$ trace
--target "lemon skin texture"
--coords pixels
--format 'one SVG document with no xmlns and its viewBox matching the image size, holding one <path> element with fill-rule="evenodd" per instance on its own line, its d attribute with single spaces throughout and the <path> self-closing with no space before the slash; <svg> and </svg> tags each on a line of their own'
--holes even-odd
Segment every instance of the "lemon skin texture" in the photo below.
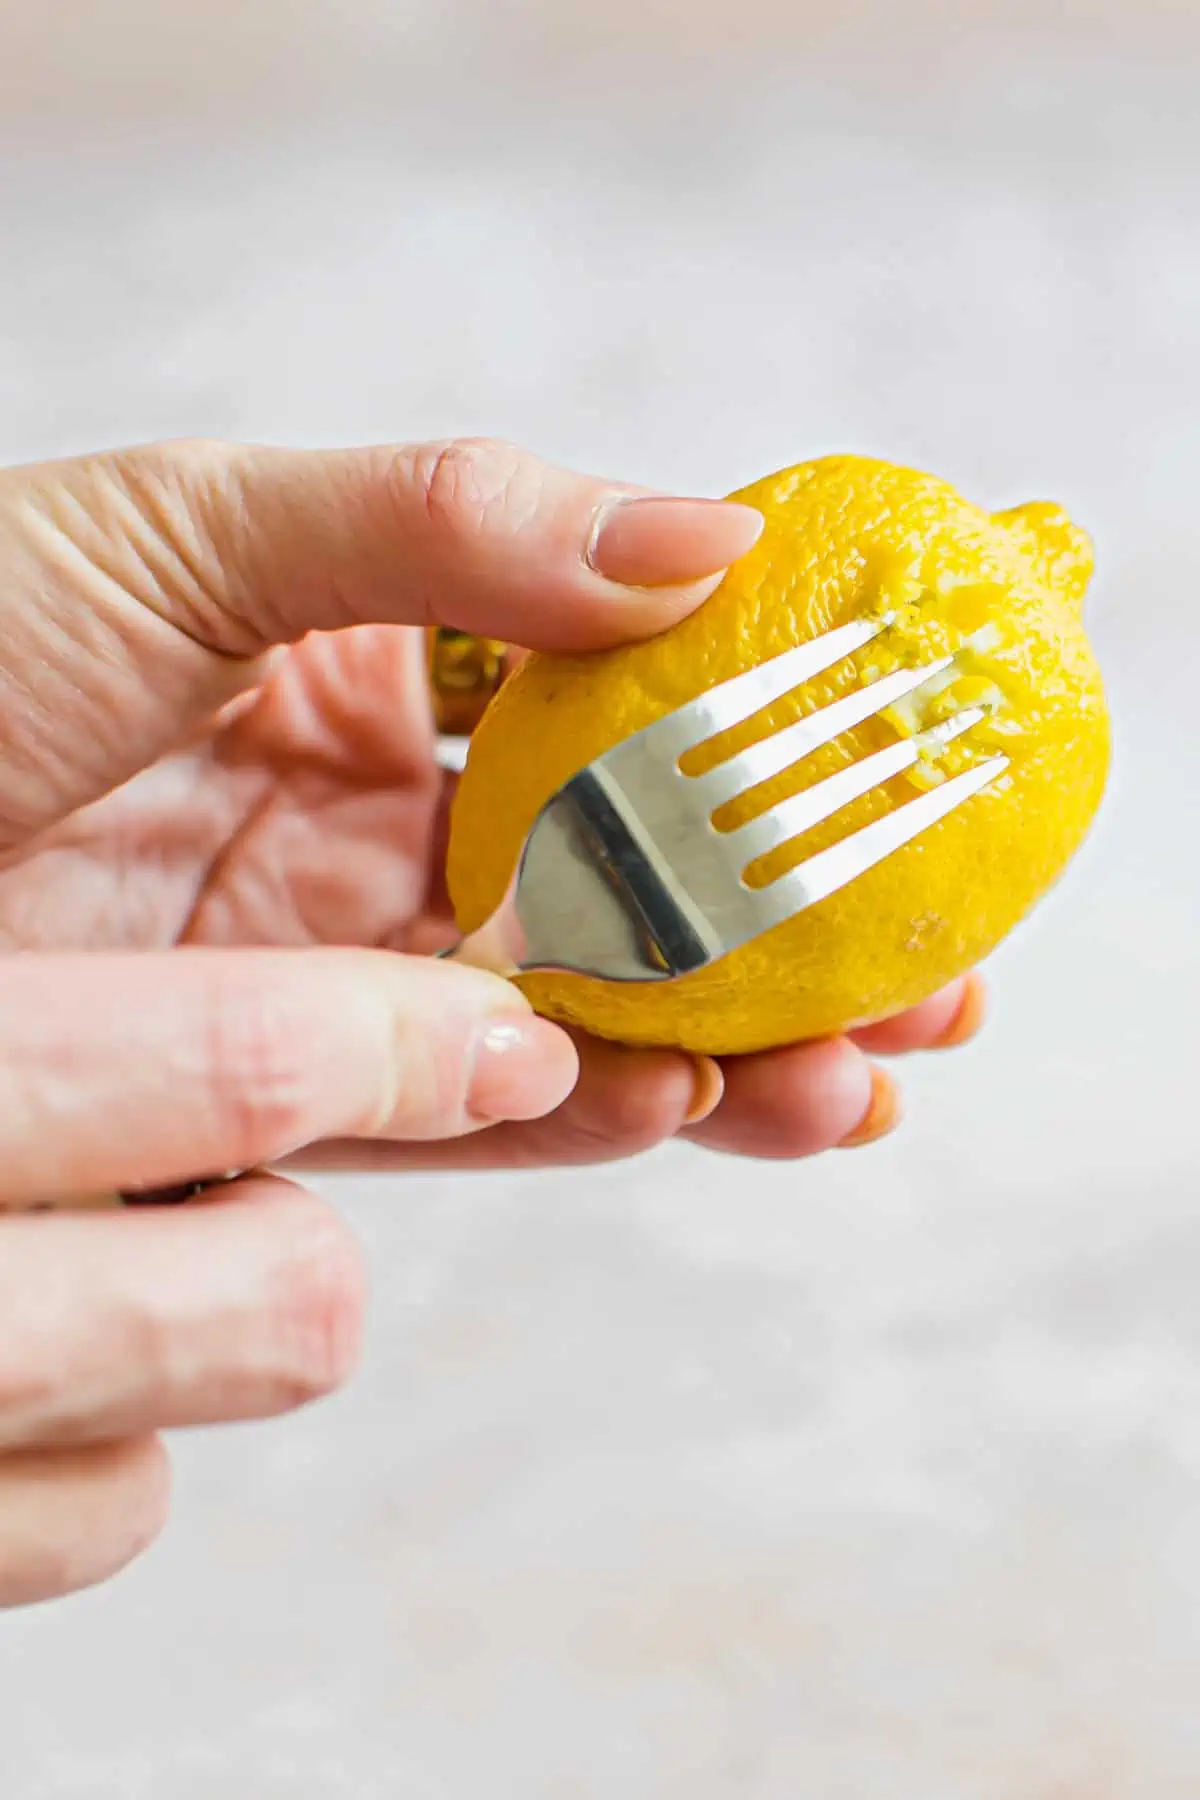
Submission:
<svg viewBox="0 0 1200 1800">
<path fill-rule="evenodd" d="M 850 619 L 886 612 L 893 621 L 871 644 L 684 762 L 691 774 L 875 677 L 953 654 L 953 669 L 900 706 L 864 724 L 722 810 L 713 823 L 729 829 L 867 753 L 976 704 L 986 715 L 970 732 L 747 870 L 750 885 L 770 880 L 812 853 L 981 759 L 1003 752 L 1010 766 L 994 784 L 850 885 L 709 966 L 673 981 L 620 984 L 554 972 L 519 976 L 518 983 L 540 1013 L 609 1040 L 716 1054 L 744 1053 L 840 1032 L 911 1007 L 984 958 L 1055 883 L 1088 830 L 1102 796 L 1111 752 L 1103 683 L 1084 631 L 1081 606 L 1093 567 L 1090 540 L 1057 505 L 1037 502 L 990 515 L 937 478 L 878 460 L 835 455 L 778 472 L 730 496 L 762 510 L 763 537 L 696 613 L 654 639 L 591 655 L 530 655 L 502 687 L 477 728 L 453 810 L 447 878 L 460 930 L 475 931 L 499 905 L 541 805 L 578 769 L 622 739 L 728 677 Z"/>
</svg>

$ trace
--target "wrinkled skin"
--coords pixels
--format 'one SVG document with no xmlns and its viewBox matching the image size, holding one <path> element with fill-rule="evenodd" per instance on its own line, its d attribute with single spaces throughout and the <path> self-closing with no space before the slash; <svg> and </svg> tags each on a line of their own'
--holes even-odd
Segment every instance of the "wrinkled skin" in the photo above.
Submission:
<svg viewBox="0 0 1200 1800">
<path fill-rule="evenodd" d="M 683 1054 L 571 1042 L 496 977 L 417 956 L 451 936 L 441 880 L 446 784 L 437 764 L 419 628 L 433 620 L 534 647 L 590 648 L 656 630 L 695 607 L 749 540 L 746 518 L 684 500 L 611 516 L 615 485 L 554 470 L 504 445 L 463 443 L 322 454 L 183 444 L 0 473 L 0 1093 L 0 1225 L 0 1607 L 57 1596 L 110 1577 L 153 1540 L 165 1521 L 170 1490 L 161 1430 L 282 1413 L 334 1390 L 355 1366 L 366 1294 L 359 1252 L 335 1208 L 272 1169 L 544 1166 L 625 1156 L 680 1131 L 718 1151 L 791 1158 L 876 1135 L 893 1120 L 866 1055 L 956 1042 L 978 1017 L 978 990 L 960 985 L 869 1034 L 701 1067 Z M 250 1173 L 185 1205 L 78 1211 L 89 1199 L 236 1168 Z M 50 1219 L 24 1210 L 48 1199 L 68 1209 Z M 504 1020 L 502 1052 L 488 1048 L 495 1020 Z"/>
<path fill-rule="evenodd" d="M 403 627 L 367 626 L 329 636 L 315 635 L 282 656 L 263 687 L 224 708 L 213 730 L 39 837 L 0 871 L 0 943 L 8 949 L 159 948 L 178 943 L 217 945 L 368 945 L 424 954 L 454 940 L 441 872 L 451 777 L 439 769 L 419 632 Z M 818 1044 L 730 1063 L 725 1072 L 727 1098 L 709 1121 L 681 1127 L 693 1091 L 689 1061 L 670 1052 L 628 1051 L 593 1042 L 584 1046 L 584 1072 L 577 1092 L 552 1119 L 503 1126 L 443 1145 L 324 1145 L 295 1159 L 305 1165 L 381 1167 L 596 1161 L 637 1151 L 682 1128 L 703 1144 L 746 1154 L 801 1155 L 826 1147 L 829 1131 L 819 1103 L 836 1079 L 844 1045 Z M 958 984 L 910 1014 L 857 1035 L 862 1048 L 884 1054 L 929 1047 L 949 1031 L 964 999 Z"/>
</svg>

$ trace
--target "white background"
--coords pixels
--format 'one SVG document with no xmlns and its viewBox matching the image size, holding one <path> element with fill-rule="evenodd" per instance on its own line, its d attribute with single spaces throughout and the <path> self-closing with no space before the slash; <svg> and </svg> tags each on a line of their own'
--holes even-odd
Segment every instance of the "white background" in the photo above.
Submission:
<svg viewBox="0 0 1200 1800">
<path fill-rule="evenodd" d="M 616 476 L 715 493 L 804 455 L 851 447 L 929 466 L 990 506 L 1059 497 L 1095 532 L 1101 561 L 1090 614 L 1113 694 L 1119 755 L 1104 822 L 1063 888 L 997 959 L 995 1022 L 975 1049 L 911 1069 L 909 1125 L 886 1146 L 809 1166 L 755 1169 L 672 1149 L 619 1172 L 339 1186 L 370 1250 L 376 1295 L 365 1370 L 348 1395 L 297 1420 L 180 1442 L 177 1520 L 163 1546 L 114 1587 L 0 1623 L 0 1793 L 11 1800 L 995 1800 L 1186 1800 L 1200 1788 L 1200 1198 L 1196 1147 L 1198 574 L 1200 559 L 1200 40 L 1187 5 L 1095 6 L 1051 31 L 1036 4 L 819 9 L 782 0 L 411 5 L 323 0 L 16 6 L 0 0 L 0 461 L 184 432 L 337 443 L 482 429 Z"/>
</svg>

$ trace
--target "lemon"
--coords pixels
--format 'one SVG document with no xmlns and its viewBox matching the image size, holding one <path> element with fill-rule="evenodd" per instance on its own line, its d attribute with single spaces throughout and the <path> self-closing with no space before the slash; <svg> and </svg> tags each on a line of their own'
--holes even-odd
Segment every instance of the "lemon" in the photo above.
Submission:
<svg viewBox="0 0 1200 1800">
<path fill-rule="evenodd" d="M 499 905 L 539 808 L 576 770 L 620 740 L 717 683 L 855 616 L 887 612 L 893 623 L 869 645 L 720 740 L 724 756 L 876 677 L 952 654 L 955 662 L 939 679 L 723 809 L 713 823 L 728 829 L 862 756 L 972 704 L 986 709 L 975 728 L 746 871 L 749 883 L 769 881 L 813 852 L 970 765 L 1002 751 L 1010 766 L 991 786 L 850 885 L 708 967 L 668 983 L 615 984 L 558 972 L 520 976 L 519 983 L 539 1012 L 610 1040 L 720 1054 L 746 1052 L 837 1032 L 891 1015 L 925 998 L 989 953 L 1055 881 L 1080 843 L 1102 799 L 1111 737 L 1102 682 L 1081 623 L 1082 600 L 1092 571 L 1091 542 L 1059 506 L 1040 502 L 989 515 L 939 479 L 880 461 L 836 455 L 775 473 L 731 497 L 762 510 L 763 537 L 696 613 L 655 639 L 593 655 L 531 655 L 496 695 L 475 734 L 453 813 L 447 879 L 461 930 L 476 930 Z M 720 759 L 702 748 L 684 767 L 694 773 Z"/>
</svg>

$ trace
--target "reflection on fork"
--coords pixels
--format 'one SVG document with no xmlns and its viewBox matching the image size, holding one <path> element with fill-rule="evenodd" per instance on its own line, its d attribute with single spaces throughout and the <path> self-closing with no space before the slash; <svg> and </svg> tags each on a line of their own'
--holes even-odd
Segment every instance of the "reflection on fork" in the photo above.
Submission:
<svg viewBox="0 0 1200 1800">
<path fill-rule="evenodd" d="M 976 706 L 870 755 L 771 808 L 741 827 L 722 832 L 713 825 L 713 813 L 940 675 L 954 660 L 949 656 L 872 681 L 695 776 L 680 768 L 685 754 L 737 725 L 870 642 L 891 623 L 887 616 L 852 621 L 722 683 L 628 738 L 578 772 L 545 804 L 533 825 L 505 903 L 485 926 L 445 955 L 503 972 L 554 968 L 622 982 L 672 979 L 709 964 L 848 884 L 988 787 L 1009 766 L 1006 756 L 994 756 L 881 816 L 761 886 L 746 882 L 749 865 L 827 820 L 925 755 L 935 754 L 984 719 L 985 709 Z"/>
</svg>

